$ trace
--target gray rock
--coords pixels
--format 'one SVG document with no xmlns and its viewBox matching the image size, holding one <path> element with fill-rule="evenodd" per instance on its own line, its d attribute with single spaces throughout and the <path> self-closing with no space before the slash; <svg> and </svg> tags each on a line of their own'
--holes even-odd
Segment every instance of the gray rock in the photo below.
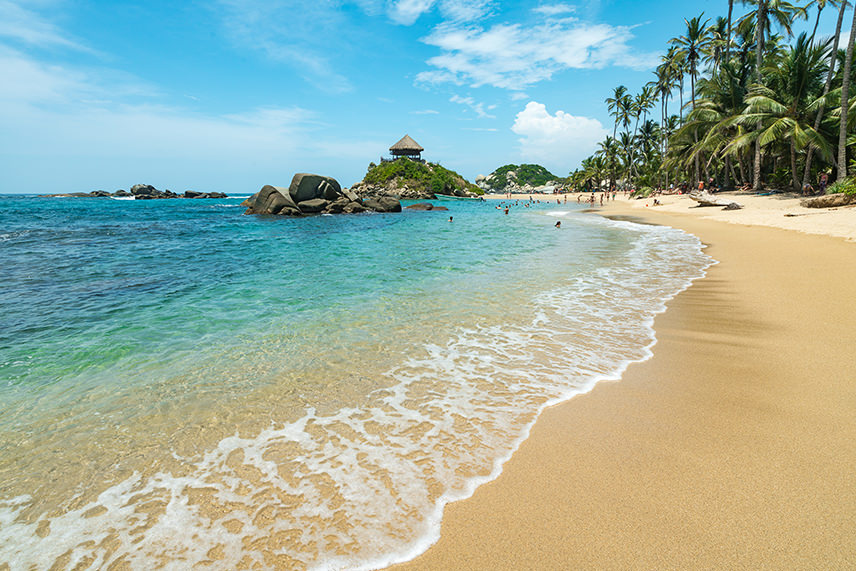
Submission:
<svg viewBox="0 0 856 571">
<path fill-rule="evenodd" d="M 808 198 L 800 200 L 800 205 L 807 208 L 825 208 L 845 206 L 856 203 L 856 196 L 842 193 L 824 195 L 812 198 Z"/>
<path fill-rule="evenodd" d="M 205 194 L 205 193 L 200 192 L 191 190 L 186 190 L 184 194 L 184 198 L 201 198 L 206 195 Z"/>
<path fill-rule="evenodd" d="M 265 185 L 261 190 L 243 202 L 248 208 L 245 214 L 279 214 L 285 209 L 288 216 L 295 212 L 299 214 L 300 210 L 292 199 L 288 190 L 283 187 L 276 187 L 269 185 Z"/>
<path fill-rule="evenodd" d="M 349 189 L 344 189 L 343 188 L 342 193 L 349 201 L 354 202 L 360 202 L 360 199 L 358 195 L 354 192 Z"/>
<path fill-rule="evenodd" d="M 113 195 L 113 196 L 120 197 L 126 197 L 133 196 L 131 193 L 123 189 L 118 189 Z"/>
<path fill-rule="evenodd" d="M 306 213 L 315 213 L 323 211 L 331 202 L 322 198 L 316 198 L 305 201 L 299 202 L 297 205 L 300 211 Z"/>
<path fill-rule="evenodd" d="M 325 182 L 332 188 L 336 195 L 341 194 L 341 187 L 335 179 L 326 176 L 304 173 L 295 174 L 289 187 L 289 193 L 294 202 L 297 203 L 318 198 L 324 198 L 327 186 L 321 184 Z"/>
<path fill-rule="evenodd" d="M 361 204 L 357 202 L 351 202 L 345 206 L 342 213 L 359 213 L 364 212 L 368 209 Z"/>
<path fill-rule="evenodd" d="M 130 190 L 131 194 L 137 196 L 156 195 L 161 193 L 156 188 L 151 185 L 137 184 L 132 186 Z"/>
<path fill-rule="evenodd" d="M 111 196 L 111 193 L 107 191 L 101 190 L 91 191 L 90 196 L 95 197 L 107 197 Z"/>
</svg>

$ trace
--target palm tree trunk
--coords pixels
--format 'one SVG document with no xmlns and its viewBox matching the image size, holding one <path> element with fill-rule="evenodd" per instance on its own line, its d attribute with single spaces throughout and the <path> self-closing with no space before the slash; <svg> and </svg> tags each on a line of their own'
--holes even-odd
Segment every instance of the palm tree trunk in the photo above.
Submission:
<svg viewBox="0 0 856 571">
<path fill-rule="evenodd" d="M 757 13 L 756 30 L 756 78 L 758 85 L 762 84 L 762 74 L 764 34 L 767 0 L 759 0 Z M 754 154 L 753 177 L 753 189 L 757 191 L 761 189 L 761 155 L 760 134 L 755 142 Z M 760 120 L 757 125 L 757 129 L 760 133 L 762 127 Z"/>
<path fill-rule="evenodd" d="M 841 32 L 842 23 L 847 5 L 846 1 L 842 1 L 838 16 L 837 24 L 830 56 L 830 63 L 822 97 L 826 97 L 830 90 L 834 74 L 835 67 L 837 60 L 837 55 Z M 814 146 L 809 146 L 807 153 L 802 183 L 806 185 L 809 181 L 814 150 Z M 815 131 L 819 131 L 825 109 L 822 104 L 817 113 L 814 124 Z"/>
<path fill-rule="evenodd" d="M 797 169 L 796 148 L 793 139 L 791 139 L 790 144 L 790 156 L 792 179 L 792 185 L 795 192 L 800 192 L 800 184 L 799 179 L 797 173 Z"/>
<path fill-rule="evenodd" d="M 732 15 L 734 0 L 729 0 L 728 16 L 727 17 L 728 21 L 727 28 L 727 35 L 724 59 L 727 63 L 729 60 L 730 46 L 731 42 L 732 28 Z"/>
<path fill-rule="evenodd" d="M 854 43 L 856 40 L 856 9 L 854 9 L 854 15 L 850 33 L 849 42 L 847 47 L 843 74 L 841 98 L 841 108 L 839 132 L 838 165 L 838 181 L 843 181 L 847 176 L 846 147 L 847 131 L 849 104 L 849 97 L 850 77 L 852 64 Z"/>
</svg>

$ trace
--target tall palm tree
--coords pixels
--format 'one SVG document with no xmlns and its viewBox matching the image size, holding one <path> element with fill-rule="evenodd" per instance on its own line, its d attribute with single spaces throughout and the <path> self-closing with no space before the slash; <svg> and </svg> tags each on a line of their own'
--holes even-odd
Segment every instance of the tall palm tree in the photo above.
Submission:
<svg viewBox="0 0 856 571">
<path fill-rule="evenodd" d="M 725 52 L 724 57 L 727 62 L 730 56 L 730 50 L 732 35 L 732 19 L 734 0 L 729 0 L 728 4 L 727 27 L 727 40 L 725 46 Z"/>
<path fill-rule="evenodd" d="M 815 23 L 810 38 L 812 42 L 814 41 L 821 14 L 824 8 L 828 5 L 835 7 L 839 5 L 839 0 L 809 0 L 804 7 L 807 11 L 813 4 L 817 9 L 817 13 Z"/>
<path fill-rule="evenodd" d="M 825 98 L 829 93 L 831 88 L 837 61 L 837 55 L 844 15 L 848 4 L 846 0 L 839 1 L 839 8 L 835 34 L 833 37 L 833 43 L 831 48 L 827 76 L 820 104 L 815 119 L 813 126 L 814 130 L 819 130 L 825 109 Z M 813 148 L 809 147 L 805 165 L 802 183 L 804 185 L 808 183 L 811 173 L 812 160 L 814 152 Z M 818 7 L 818 19 L 822 8 Z"/>
<path fill-rule="evenodd" d="M 613 139 L 615 139 L 621 110 L 627 93 L 627 87 L 620 85 L 614 89 L 613 97 L 608 97 L 605 101 L 607 104 L 607 108 L 611 116 L 615 118 L 614 126 Z"/>
<path fill-rule="evenodd" d="M 687 63 L 691 81 L 691 94 L 692 108 L 695 108 L 695 81 L 698 74 L 698 64 L 701 58 L 703 50 L 706 48 L 708 42 L 707 31 L 707 24 L 709 20 L 701 20 L 704 14 L 702 14 L 690 20 L 684 20 L 686 26 L 686 30 L 685 34 L 673 40 L 674 45 L 678 46 L 680 51 L 684 54 L 684 58 Z M 695 163 L 694 180 L 699 180 L 700 171 L 699 164 L 699 158 L 696 154 Z M 694 133 L 694 138 L 697 143 L 697 133 Z"/>
<path fill-rule="evenodd" d="M 785 0 L 742 0 L 745 4 L 758 6 L 756 10 L 746 15 L 743 19 L 754 19 L 755 31 L 756 63 L 755 61 L 756 81 L 758 85 L 763 85 L 763 58 L 765 46 L 765 34 L 771 30 L 771 19 L 776 21 L 790 36 L 792 32 L 791 24 L 796 16 L 808 14 L 804 9 L 793 5 Z M 753 170 L 753 188 L 759 191 L 761 184 L 761 146 L 760 137 L 756 137 Z M 760 122 L 757 126 L 759 132 L 762 127 Z"/>
<path fill-rule="evenodd" d="M 718 17 L 714 23 L 708 28 L 707 33 L 708 40 L 704 54 L 704 60 L 710 64 L 711 71 L 715 72 L 725 57 L 728 42 L 727 23 L 724 17 Z"/>
<path fill-rule="evenodd" d="M 844 66 L 841 93 L 841 109 L 839 130 L 838 151 L 838 174 L 837 181 L 843 181 L 847 176 L 846 150 L 847 142 L 847 133 L 849 102 L 849 95 L 850 79 L 853 56 L 854 41 L 856 43 L 856 9 L 854 9 L 854 14 L 850 33 L 849 42 L 846 51 L 846 57 Z"/>
</svg>

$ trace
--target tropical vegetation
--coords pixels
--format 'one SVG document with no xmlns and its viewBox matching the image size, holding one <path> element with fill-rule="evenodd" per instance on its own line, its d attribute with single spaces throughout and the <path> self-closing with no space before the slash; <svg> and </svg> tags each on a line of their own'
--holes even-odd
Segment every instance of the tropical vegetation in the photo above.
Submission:
<svg viewBox="0 0 856 571">
<path fill-rule="evenodd" d="M 815 189 L 822 172 L 841 189 L 856 188 L 847 173 L 856 171 L 856 98 L 851 87 L 856 76 L 852 54 L 856 37 L 856 11 L 848 0 L 814 0 L 791 2 L 779 0 L 727 0 L 727 16 L 714 18 L 701 14 L 684 20 L 683 29 L 670 40 L 651 80 L 635 94 L 618 85 L 604 101 L 614 122 L 612 131 L 568 178 L 575 188 L 623 187 L 637 189 L 713 180 L 716 187 L 758 189 L 762 187 L 799 191 L 809 184 Z M 837 17 L 836 32 L 829 38 L 816 35 L 821 14 Z M 801 19 L 814 19 L 812 32 L 793 36 L 794 23 Z M 848 37 L 841 37 L 845 16 L 852 20 Z M 746 13 L 736 14 L 741 5 Z"/>
<path fill-rule="evenodd" d="M 371 163 L 363 180 L 364 184 L 385 185 L 392 182 L 399 188 L 406 186 L 412 189 L 429 191 L 433 193 L 450 194 L 457 190 L 467 191 L 483 195 L 483 190 L 469 182 L 456 172 L 445 168 L 435 163 L 416 161 L 404 157 L 391 161 L 384 161 L 379 164 Z"/>
</svg>

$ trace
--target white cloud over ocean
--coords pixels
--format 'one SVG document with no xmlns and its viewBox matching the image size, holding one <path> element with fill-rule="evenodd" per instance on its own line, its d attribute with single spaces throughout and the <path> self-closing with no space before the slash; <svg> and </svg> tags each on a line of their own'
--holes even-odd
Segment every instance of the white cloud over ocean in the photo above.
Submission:
<svg viewBox="0 0 856 571">
<path fill-rule="evenodd" d="M 523 110 L 517 114 L 511 130 L 519 136 L 520 154 L 523 160 L 542 164 L 556 170 L 555 174 L 563 174 L 570 166 L 575 165 L 594 151 L 598 142 L 608 134 L 608 130 L 597 119 L 575 116 L 560 110 L 551 115 L 544 104 L 531 100 Z"/>
</svg>

